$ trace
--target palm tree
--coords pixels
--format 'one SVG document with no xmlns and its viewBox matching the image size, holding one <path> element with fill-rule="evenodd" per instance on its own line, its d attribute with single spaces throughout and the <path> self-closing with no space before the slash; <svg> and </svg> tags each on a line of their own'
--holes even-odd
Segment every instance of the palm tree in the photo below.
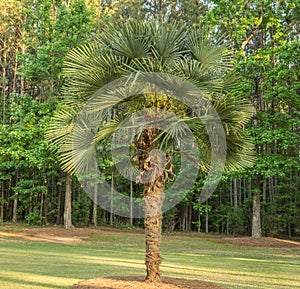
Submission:
<svg viewBox="0 0 300 289">
<path fill-rule="evenodd" d="M 211 141 L 204 118 L 195 113 L 187 103 L 171 96 L 175 90 L 179 91 L 185 88 L 185 99 L 197 99 L 197 94 L 208 101 L 218 113 L 226 141 L 226 147 L 219 146 L 217 150 L 226 151 L 226 170 L 232 170 L 249 166 L 253 160 L 253 147 L 243 128 L 252 115 L 252 109 L 242 98 L 231 93 L 236 78 L 232 73 L 233 54 L 224 38 L 206 29 L 188 27 L 174 23 L 160 23 L 156 21 L 145 23 L 134 21 L 130 21 L 116 25 L 108 25 L 95 42 L 74 49 L 69 52 L 65 66 L 66 85 L 64 89 L 64 103 L 53 119 L 47 135 L 59 153 L 63 169 L 72 174 L 80 174 L 92 159 L 90 149 L 79 149 L 74 161 L 74 135 L 78 135 L 83 142 L 89 137 L 94 146 L 109 144 L 113 135 L 120 127 L 122 120 L 138 111 L 143 110 L 143 121 L 153 122 L 163 110 L 181 116 L 165 123 L 163 131 L 159 124 L 155 126 L 143 126 L 134 137 L 130 146 L 134 156 L 131 160 L 137 170 L 136 181 L 143 184 L 144 218 L 145 229 L 147 282 L 161 281 L 159 266 L 161 262 L 160 249 L 163 204 L 165 184 L 174 175 L 172 158 L 180 145 L 178 139 L 184 139 L 187 128 L 192 132 L 201 156 L 197 166 L 203 171 L 209 171 L 211 158 L 210 152 L 212 148 Z M 119 89 L 99 94 L 99 89 L 121 78 L 133 79 L 130 92 Z M 85 114 L 90 108 L 93 116 L 100 114 L 101 118 L 97 124 L 98 131 L 91 133 L 89 129 L 91 119 L 82 117 L 81 112 L 84 108 Z M 158 75 L 159 83 L 166 83 L 166 87 L 148 79 L 152 74 Z M 151 153 L 164 148 L 165 156 Z M 148 90 L 144 90 L 141 83 L 149 81 Z M 185 85 L 187 81 L 193 85 L 187 93 Z M 89 99 L 93 99 L 93 104 L 87 110 L 86 105 Z M 211 131 L 215 131 L 212 125 Z M 200 105 L 195 101 L 195 105 Z"/>
</svg>

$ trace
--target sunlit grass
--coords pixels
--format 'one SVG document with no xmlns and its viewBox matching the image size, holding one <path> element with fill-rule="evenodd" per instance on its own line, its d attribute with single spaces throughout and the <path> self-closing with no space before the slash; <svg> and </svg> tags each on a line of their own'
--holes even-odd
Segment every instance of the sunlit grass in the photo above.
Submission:
<svg viewBox="0 0 300 289">
<path fill-rule="evenodd" d="M 144 238 L 142 233 L 127 233 L 111 232 L 107 234 L 95 235 L 85 242 L 77 244 L 60 244 L 14 239 L 10 237 L 0 242 L 0 288 L 14 289 L 19 288 L 23 289 L 31 288 L 35 289 L 68 288 L 73 284 L 85 279 L 109 276 L 137 276 L 144 275 Z M 163 262 L 161 268 L 163 276 L 202 280 L 214 282 L 229 288 L 300 288 L 300 249 L 274 249 L 243 247 L 221 243 L 216 239 L 193 236 L 168 235 L 163 237 L 162 248 Z"/>
</svg>

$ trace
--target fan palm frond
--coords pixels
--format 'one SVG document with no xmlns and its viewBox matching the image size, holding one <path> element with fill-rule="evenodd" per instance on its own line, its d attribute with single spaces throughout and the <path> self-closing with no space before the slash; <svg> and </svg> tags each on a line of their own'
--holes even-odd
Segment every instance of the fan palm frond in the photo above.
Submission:
<svg viewBox="0 0 300 289">
<path fill-rule="evenodd" d="M 208 96 L 212 92 L 221 92 L 224 88 L 224 79 L 216 76 L 213 71 L 212 71 L 205 65 L 195 60 L 189 59 L 181 59 L 173 64 L 172 69 L 172 73 L 177 76 L 181 78 L 186 79 L 191 82 L 198 87 L 202 94 L 206 94 Z"/>
<path fill-rule="evenodd" d="M 142 22 L 130 21 L 120 23 L 118 26 L 112 24 L 108 24 L 105 28 L 105 33 L 101 34 L 99 38 L 99 42 L 110 48 L 113 54 L 131 59 L 141 58 L 146 57 L 150 51 L 150 45 L 151 35 L 149 30 L 149 26 Z"/>
<path fill-rule="evenodd" d="M 65 89 L 67 95 L 71 94 L 73 98 L 82 99 L 87 99 L 97 90 L 104 85 L 119 77 L 119 67 L 124 63 L 124 59 L 111 54 L 93 43 L 91 43 L 71 50 L 66 59 L 64 71 L 64 75 L 68 80 Z"/>
<path fill-rule="evenodd" d="M 152 52 L 155 57 L 163 62 L 169 62 L 178 60 L 182 55 L 183 51 L 180 49 L 183 47 L 186 37 L 186 32 L 187 30 L 185 25 L 179 24 L 175 22 L 165 25 L 161 23 L 155 22 L 151 22 L 150 27 L 151 27 L 152 45 Z"/>
<path fill-rule="evenodd" d="M 45 137 L 48 141 L 52 142 L 56 145 L 58 146 L 66 142 L 65 138 L 66 138 L 73 132 L 75 121 L 76 115 L 77 117 L 78 112 L 76 109 L 68 107 L 63 107 L 56 111 L 55 115 L 53 116 L 46 132 Z"/>
<path fill-rule="evenodd" d="M 230 43 L 225 41 L 227 40 L 224 37 L 206 29 L 206 28 L 190 30 L 188 35 L 187 46 L 190 52 L 192 58 L 198 61 L 211 69 L 215 69 L 216 72 L 222 72 L 227 71 L 233 67 L 233 62 L 234 56 L 233 51 L 229 48 Z"/>
<path fill-rule="evenodd" d="M 95 143 L 99 143 L 104 140 L 109 139 L 111 138 L 114 133 L 118 130 L 120 123 L 120 119 L 116 117 L 117 118 L 115 118 L 111 120 L 107 123 L 101 126 L 96 134 L 95 139 L 94 138 Z"/>
<path fill-rule="evenodd" d="M 236 75 L 230 72 L 233 62 L 233 53 L 226 39 L 207 30 L 190 28 L 173 23 L 169 24 L 157 22 L 142 23 L 137 21 L 130 21 L 117 24 L 109 24 L 96 42 L 70 50 L 65 63 L 64 74 L 66 78 L 66 85 L 64 89 L 65 104 L 69 105 L 71 109 L 65 108 L 56 114 L 49 128 L 47 137 L 58 149 L 64 169 L 73 172 L 81 172 L 86 169 L 84 159 L 93 162 L 95 147 L 98 143 L 109 142 L 113 135 L 121 126 L 124 130 L 130 124 L 125 124 L 121 121 L 136 111 L 150 108 L 152 106 L 179 115 L 171 122 L 166 122 L 163 130 L 156 141 L 169 150 L 176 147 L 190 130 L 193 134 L 199 148 L 200 156 L 199 166 L 203 170 L 208 170 L 211 156 L 210 150 L 223 149 L 211 144 L 212 132 L 210 137 L 206 128 L 214 121 L 214 117 L 204 113 L 209 102 L 216 111 L 223 125 L 226 138 L 227 152 L 227 169 L 249 166 L 253 160 L 253 146 L 249 138 L 244 133 L 244 128 L 252 115 L 252 109 L 229 92 L 236 81 Z M 153 78 L 159 78 L 160 86 L 153 87 L 151 79 L 147 82 L 148 72 L 158 72 L 172 75 L 168 78 L 157 73 Z M 130 77 L 145 72 L 145 82 L 141 76 L 137 82 Z M 193 84 L 197 89 L 189 91 L 185 81 Z M 128 86 L 125 80 L 114 83 L 123 76 L 128 76 Z M 198 111 L 192 112 L 193 105 L 199 107 Z M 135 124 L 142 126 L 144 121 L 140 120 Z M 85 118 L 84 113 L 93 116 Z"/>
</svg>

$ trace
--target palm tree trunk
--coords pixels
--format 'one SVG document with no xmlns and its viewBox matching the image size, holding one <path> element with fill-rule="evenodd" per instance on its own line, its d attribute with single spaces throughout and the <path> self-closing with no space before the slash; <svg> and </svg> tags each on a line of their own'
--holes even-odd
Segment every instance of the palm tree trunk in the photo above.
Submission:
<svg viewBox="0 0 300 289">
<path fill-rule="evenodd" d="M 143 200 L 145 217 L 144 221 L 145 231 L 146 255 L 145 261 L 147 274 L 145 282 L 161 282 L 161 276 L 159 270 L 159 266 L 161 262 L 160 249 L 162 225 L 162 207 L 164 199 L 165 176 L 163 172 L 164 168 L 161 164 L 161 157 L 158 155 L 151 155 L 151 151 L 157 149 L 158 145 L 153 142 L 160 130 L 149 127 L 144 129 L 142 138 L 136 139 L 136 146 L 139 151 L 139 170 L 140 172 L 137 177 L 137 183 L 144 183 Z"/>
<path fill-rule="evenodd" d="M 146 254 L 146 269 L 147 271 L 146 282 L 161 282 L 161 276 L 159 270 L 159 266 L 161 262 L 160 249 L 161 238 L 162 218 L 162 208 L 164 196 L 164 189 L 165 183 L 163 177 L 159 177 L 159 178 L 152 182 L 144 185 L 144 196 L 143 196 L 145 215 L 145 219 L 144 223 L 145 227 Z"/>
</svg>

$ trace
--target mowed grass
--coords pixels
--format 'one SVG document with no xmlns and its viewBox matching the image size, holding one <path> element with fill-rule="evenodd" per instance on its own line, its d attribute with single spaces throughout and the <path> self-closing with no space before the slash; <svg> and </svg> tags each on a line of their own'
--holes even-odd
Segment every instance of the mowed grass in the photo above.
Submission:
<svg viewBox="0 0 300 289">
<path fill-rule="evenodd" d="M 76 244 L 67 244 L 40 242 L 9 238 L 0 240 L 0 288 L 13 289 L 26 289 L 30 288 L 37 289 L 68 288 L 72 285 L 85 279 L 109 276 L 141 276 L 145 274 L 144 259 L 144 235 L 140 232 L 115 232 L 110 230 L 108 234 L 95 235 L 82 243 Z M 163 236 L 162 245 L 162 254 L 164 259 L 161 268 L 163 276 L 192 279 L 214 282 L 228 288 L 300 288 L 300 250 L 297 246 L 295 249 L 254 248 L 225 244 L 214 238 L 197 236 L 185 236 L 176 234 Z"/>
</svg>

